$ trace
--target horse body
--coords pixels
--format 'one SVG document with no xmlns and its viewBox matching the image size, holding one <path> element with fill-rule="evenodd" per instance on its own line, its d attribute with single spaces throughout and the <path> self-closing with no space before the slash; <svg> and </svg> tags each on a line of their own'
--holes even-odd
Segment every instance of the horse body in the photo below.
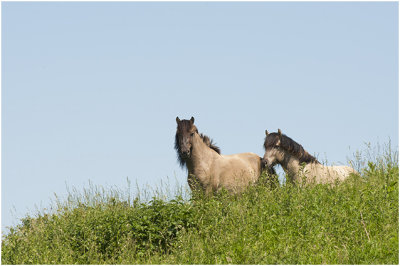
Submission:
<svg viewBox="0 0 400 266">
<path fill-rule="evenodd" d="M 333 183 L 337 181 L 342 181 L 346 179 L 350 173 L 357 173 L 353 168 L 346 166 L 326 166 L 319 163 L 309 163 L 303 165 L 297 161 L 285 167 L 282 165 L 283 169 L 287 174 L 292 182 L 301 183 L 303 180 L 307 183 L 322 183 L 320 184 L 329 183 Z"/>
<path fill-rule="evenodd" d="M 188 120 L 180 120 L 177 118 L 178 129 L 175 139 L 175 147 L 178 153 L 178 159 L 182 166 L 186 165 L 188 172 L 188 182 L 191 190 L 204 190 L 206 195 L 224 188 L 232 193 L 236 193 L 241 191 L 248 185 L 256 182 L 261 174 L 261 158 L 257 155 L 253 153 L 244 153 L 229 155 L 221 155 L 218 147 L 216 147 L 208 137 L 198 133 L 197 129 L 194 125 L 194 119 Z"/>
<path fill-rule="evenodd" d="M 314 163 L 310 163 L 303 168 L 302 174 L 308 178 L 307 182 L 310 183 L 314 181 L 314 179 L 316 183 L 333 183 L 337 181 L 342 181 L 346 179 L 351 173 L 357 173 L 354 169 L 348 166 L 325 166 L 321 164 Z"/>
<path fill-rule="evenodd" d="M 304 150 L 302 146 L 286 136 L 281 134 L 280 129 L 277 133 L 273 133 L 269 134 L 266 130 L 266 138 L 264 143 L 264 147 L 266 151 L 262 162 L 269 167 L 273 167 L 277 163 L 281 165 L 291 182 L 301 183 L 303 180 L 307 183 L 332 183 L 345 180 L 351 173 L 357 173 L 353 168 L 346 166 L 324 166 L 314 157 Z"/>
<path fill-rule="evenodd" d="M 219 186 L 223 187 L 231 191 L 240 191 L 248 185 L 256 182 L 261 174 L 261 159 L 258 155 L 248 152 L 250 153 L 244 153 L 229 155 L 221 155 L 215 162 L 215 169 L 221 169 L 217 170 L 215 176 L 219 176 Z"/>
</svg>

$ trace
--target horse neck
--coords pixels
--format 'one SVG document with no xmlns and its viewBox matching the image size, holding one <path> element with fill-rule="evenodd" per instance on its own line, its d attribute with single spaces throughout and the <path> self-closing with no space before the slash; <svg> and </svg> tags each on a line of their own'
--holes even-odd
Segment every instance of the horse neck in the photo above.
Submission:
<svg viewBox="0 0 400 266">
<path fill-rule="evenodd" d="M 190 158 L 187 162 L 188 172 L 196 175 L 196 171 L 206 171 L 208 167 L 219 155 L 218 153 L 205 144 L 199 134 L 196 133 L 193 140 L 192 145 L 191 157 Z"/>
<path fill-rule="evenodd" d="M 281 165 L 286 174 L 287 174 L 292 177 L 297 174 L 300 169 L 301 165 L 300 166 L 300 161 L 298 158 L 291 154 L 287 151 L 283 151 L 283 158 L 280 159 L 279 162 Z"/>
</svg>

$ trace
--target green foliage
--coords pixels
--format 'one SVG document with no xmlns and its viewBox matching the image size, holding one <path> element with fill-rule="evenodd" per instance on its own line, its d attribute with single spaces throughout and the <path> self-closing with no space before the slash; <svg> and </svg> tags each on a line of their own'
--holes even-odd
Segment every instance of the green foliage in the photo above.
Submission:
<svg viewBox="0 0 400 266">
<path fill-rule="evenodd" d="M 10 232 L 3 241 L 2 252 L 2 263 L 9 264 L 68 264 L 119 263 L 124 252 L 130 251 L 135 257 L 143 257 L 153 253 L 164 253 L 169 250 L 171 244 L 181 229 L 193 227 L 192 209 L 191 205 L 180 198 L 167 202 L 158 199 L 154 199 L 147 203 L 141 203 L 134 201 L 132 205 L 123 201 L 118 201 L 114 198 L 109 198 L 106 202 L 93 206 L 81 204 L 72 209 L 66 207 L 55 214 L 23 219 L 22 224 Z"/>
<path fill-rule="evenodd" d="M 263 182 L 248 189 L 240 195 L 230 195 L 224 191 L 213 197 L 197 195 L 190 200 L 184 200 L 180 195 L 169 201 L 156 198 L 146 202 L 106 191 L 90 190 L 79 196 L 76 192 L 65 202 L 57 202 L 57 208 L 50 214 L 39 214 L 35 217 L 26 217 L 2 239 L 2 264 L 9 264 L 399 264 L 399 242 L 398 236 L 399 220 L 399 172 L 397 154 L 393 154 L 389 157 L 378 157 L 360 164 L 360 175 L 353 175 L 344 182 L 336 185 L 317 185 L 302 187 L 286 184 L 281 186 Z"/>
</svg>

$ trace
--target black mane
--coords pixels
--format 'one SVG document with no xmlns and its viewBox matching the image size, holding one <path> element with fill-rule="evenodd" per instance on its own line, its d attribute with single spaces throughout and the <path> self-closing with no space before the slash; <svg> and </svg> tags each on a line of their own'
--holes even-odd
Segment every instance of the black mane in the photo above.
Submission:
<svg viewBox="0 0 400 266">
<path fill-rule="evenodd" d="M 206 135 L 205 135 L 201 133 L 199 134 L 205 144 L 209 147 L 215 151 L 219 154 L 221 154 L 220 148 L 213 143 L 213 140 Z"/>
<path fill-rule="evenodd" d="M 279 145 L 282 148 L 298 158 L 301 164 L 302 163 L 320 163 L 315 157 L 311 155 L 306 151 L 304 149 L 302 146 L 287 136 L 283 134 L 281 136 L 281 141 Z M 264 145 L 265 150 L 275 147 L 277 145 L 279 138 L 279 134 L 277 133 L 271 133 L 266 136 L 265 140 Z"/>
<path fill-rule="evenodd" d="M 181 120 L 178 125 L 177 131 L 175 137 L 175 142 L 174 146 L 177 153 L 178 161 L 181 167 L 183 167 L 186 163 L 185 159 L 181 156 L 181 148 L 179 142 L 179 135 L 190 130 L 193 125 L 190 120 Z M 219 154 L 221 154 L 220 148 L 214 144 L 212 139 L 211 139 L 207 136 L 201 133 L 199 134 L 205 144 Z M 198 133 L 197 127 L 196 129 L 196 133 Z"/>
</svg>

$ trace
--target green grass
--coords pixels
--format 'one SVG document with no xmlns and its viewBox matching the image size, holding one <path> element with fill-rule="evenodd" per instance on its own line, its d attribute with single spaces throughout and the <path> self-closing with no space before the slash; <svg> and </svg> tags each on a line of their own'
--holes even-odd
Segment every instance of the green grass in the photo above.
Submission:
<svg viewBox="0 0 400 266">
<path fill-rule="evenodd" d="M 1 260 L 3 264 L 399 264 L 399 241 L 398 236 L 399 220 L 399 174 L 397 153 L 390 151 L 373 158 L 357 158 L 361 175 L 351 177 L 343 183 L 335 186 L 321 185 L 298 187 L 288 184 L 273 188 L 263 185 L 253 186 L 242 194 L 233 196 L 223 192 L 211 198 L 195 195 L 190 201 L 179 195 L 170 200 L 163 200 L 161 195 L 145 202 L 138 198 L 131 199 L 129 194 L 92 187 L 81 193 L 75 191 L 65 200 L 57 200 L 52 211 L 39 213 L 35 216 L 22 219 L 21 224 L 12 228 L 2 238 Z"/>
</svg>

